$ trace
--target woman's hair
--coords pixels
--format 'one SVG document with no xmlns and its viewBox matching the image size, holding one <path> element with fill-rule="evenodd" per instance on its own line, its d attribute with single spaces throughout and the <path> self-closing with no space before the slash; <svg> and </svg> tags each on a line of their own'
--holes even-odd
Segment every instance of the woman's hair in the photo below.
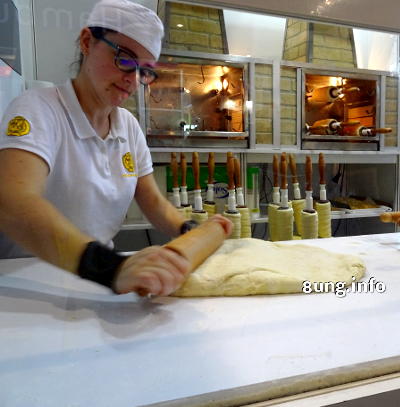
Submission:
<svg viewBox="0 0 400 407">
<path fill-rule="evenodd" d="M 71 70 L 75 70 L 75 73 L 78 74 L 81 68 L 83 61 L 84 56 L 80 50 L 80 36 L 76 39 L 75 43 L 76 47 L 76 59 L 70 64 L 70 68 Z M 103 37 L 108 33 L 113 33 L 117 31 L 101 27 L 89 27 L 90 30 L 93 36 L 97 41 Z"/>
</svg>

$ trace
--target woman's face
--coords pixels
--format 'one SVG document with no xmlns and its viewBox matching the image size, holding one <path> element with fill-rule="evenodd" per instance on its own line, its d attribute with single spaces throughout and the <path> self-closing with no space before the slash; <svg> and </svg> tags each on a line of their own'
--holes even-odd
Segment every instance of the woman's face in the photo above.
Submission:
<svg viewBox="0 0 400 407">
<path fill-rule="evenodd" d="M 83 69 L 98 103 L 108 106 L 118 106 L 122 103 L 132 94 L 136 91 L 138 83 L 138 70 L 129 73 L 121 71 L 115 64 L 114 58 L 117 52 L 113 47 L 106 43 L 93 37 L 88 29 L 84 29 L 81 34 L 81 47 L 82 51 L 85 56 L 81 71 Z M 137 62 L 140 66 L 147 67 L 153 67 L 155 63 L 154 57 L 141 45 L 132 39 L 120 33 L 108 33 L 103 37 L 107 40 L 117 45 L 131 56 L 136 57 Z"/>
</svg>

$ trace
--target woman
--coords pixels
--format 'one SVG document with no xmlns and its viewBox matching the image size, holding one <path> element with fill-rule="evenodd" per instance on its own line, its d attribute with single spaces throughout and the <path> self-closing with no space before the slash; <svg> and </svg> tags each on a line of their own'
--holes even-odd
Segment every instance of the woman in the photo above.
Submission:
<svg viewBox="0 0 400 407">
<path fill-rule="evenodd" d="M 187 260 L 163 247 L 148 247 L 127 259 L 110 249 L 111 239 L 119 230 L 131 201 L 134 196 L 147 218 L 158 228 L 171 236 L 176 236 L 189 227 L 179 213 L 161 194 L 153 178 L 151 157 L 138 123 L 130 113 L 118 106 L 136 90 L 138 83 L 149 84 L 157 77 L 152 68 L 160 54 L 163 26 L 156 14 L 144 7 L 126 0 L 104 0 L 94 6 L 86 26 L 80 33 L 81 67 L 76 78 L 60 86 L 26 92 L 11 103 L 2 119 L 0 131 L 0 230 L 12 240 L 0 239 L 4 257 L 15 257 L 22 254 L 20 247 L 48 262 L 64 269 L 112 288 L 117 294 L 142 289 L 157 295 L 169 295 L 181 284 L 188 269 Z M 226 219 L 217 216 L 214 220 L 220 222 L 228 235 L 232 226 Z"/>
</svg>

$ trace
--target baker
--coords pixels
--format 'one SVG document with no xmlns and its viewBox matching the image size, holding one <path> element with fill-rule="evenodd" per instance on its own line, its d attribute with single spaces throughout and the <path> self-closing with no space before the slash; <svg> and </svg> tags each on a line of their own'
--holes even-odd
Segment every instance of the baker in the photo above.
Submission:
<svg viewBox="0 0 400 407">
<path fill-rule="evenodd" d="M 150 85 L 157 77 L 153 68 L 160 54 L 163 25 L 155 13 L 144 7 L 126 0 L 103 0 L 95 5 L 79 38 L 81 61 L 77 77 L 60 86 L 30 90 L 11 102 L 2 119 L 0 129 L 0 259 L 34 255 L 59 267 L 109 287 L 118 293 L 141 290 L 158 295 L 168 295 L 180 286 L 189 267 L 187 260 L 165 247 L 149 247 L 127 258 L 120 255 L 112 247 L 112 239 L 121 227 L 131 201 L 135 198 L 143 212 L 155 227 L 173 237 L 186 231 L 190 226 L 160 192 L 152 174 L 152 161 L 145 139 L 136 119 L 119 105 L 135 92 L 139 83 Z M 210 222 L 220 222 L 228 236 L 232 226 L 224 217 L 216 215 Z"/>
</svg>

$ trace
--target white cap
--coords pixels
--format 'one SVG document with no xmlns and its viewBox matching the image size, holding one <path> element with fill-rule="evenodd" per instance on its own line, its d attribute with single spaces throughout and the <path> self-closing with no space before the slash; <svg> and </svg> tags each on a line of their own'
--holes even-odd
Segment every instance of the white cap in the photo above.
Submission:
<svg viewBox="0 0 400 407">
<path fill-rule="evenodd" d="M 136 41 L 149 51 L 155 59 L 158 59 L 161 51 L 161 42 L 164 32 L 163 24 L 157 15 L 152 10 L 128 0 L 102 0 L 95 5 L 89 16 L 87 23 L 87 27 L 100 27 L 110 29 L 118 32 Z"/>
</svg>

